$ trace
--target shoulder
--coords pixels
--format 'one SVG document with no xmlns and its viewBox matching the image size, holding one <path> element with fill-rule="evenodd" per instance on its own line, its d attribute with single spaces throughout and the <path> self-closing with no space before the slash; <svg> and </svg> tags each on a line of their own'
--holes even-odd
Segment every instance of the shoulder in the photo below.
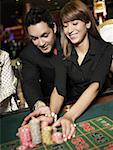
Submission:
<svg viewBox="0 0 113 150">
<path fill-rule="evenodd" d="M 35 47 L 34 46 L 32 43 L 28 43 L 24 48 L 20 54 L 20 56 L 27 56 L 25 55 L 30 54 Z"/>
<path fill-rule="evenodd" d="M 107 53 L 105 52 L 109 53 L 113 53 L 113 45 L 111 43 L 107 42 L 103 41 L 105 40 L 100 39 L 96 39 L 92 37 L 90 37 L 90 43 L 92 48 L 96 50 L 96 52 L 101 54 L 102 53 Z"/>
<path fill-rule="evenodd" d="M 1 62 L 5 62 L 6 60 L 10 60 L 9 53 L 3 50 L 0 50 L 0 56 L 1 60 L 0 58 Z"/>
<path fill-rule="evenodd" d="M 1 57 L 2 56 L 4 56 L 9 57 L 9 53 L 3 50 L 0 50 Z"/>
<path fill-rule="evenodd" d="M 112 54 L 113 56 L 113 45 L 111 43 L 103 41 L 100 41 L 100 45 L 102 45 L 101 48 L 102 46 L 101 50 L 103 53 Z"/>
<path fill-rule="evenodd" d="M 34 58 L 38 57 L 38 50 L 31 42 L 29 43 L 28 44 L 22 51 L 19 56 L 21 60 L 22 59 L 36 59 Z"/>
</svg>

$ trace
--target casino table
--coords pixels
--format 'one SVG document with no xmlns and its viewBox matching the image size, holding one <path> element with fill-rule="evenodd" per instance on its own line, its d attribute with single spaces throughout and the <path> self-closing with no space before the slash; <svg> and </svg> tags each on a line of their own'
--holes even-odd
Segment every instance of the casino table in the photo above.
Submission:
<svg viewBox="0 0 113 150">
<path fill-rule="evenodd" d="M 96 150 L 100 149 L 109 150 L 113 150 L 113 100 L 110 100 L 110 101 L 100 104 L 91 105 L 83 114 L 83 115 L 79 117 L 76 121 L 77 126 L 77 130 L 75 138 L 70 140 L 67 142 L 60 144 L 52 145 L 48 146 L 42 145 L 38 148 L 36 149 L 43 150 L 77 150 Z M 1 134 L 0 140 L 0 144 L 1 150 L 15 150 L 19 143 L 18 137 L 16 135 L 18 128 L 21 124 L 25 116 L 30 113 L 29 109 L 26 109 L 2 115 L 0 117 L 0 136 Z"/>
</svg>

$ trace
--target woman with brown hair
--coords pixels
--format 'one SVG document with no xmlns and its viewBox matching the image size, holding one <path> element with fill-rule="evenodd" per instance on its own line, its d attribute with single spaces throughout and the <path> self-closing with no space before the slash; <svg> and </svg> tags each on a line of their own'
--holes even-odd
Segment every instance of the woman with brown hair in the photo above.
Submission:
<svg viewBox="0 0 113 150">
<path fill-rule="evenodd" d="M 111 55 L 113 52 L 113 46 L 109 43 L 104 42 L 98 33 L 94 19 L 88 7 L 84 3 L 79 0 L 74 0 L 67 3 L 63 8 L 60 15 L 61 21 L 62 32 L 61 37 L 61 42 L 64 53 L 65 58 L 63 62 L 65 64 L 65 68 L 63 65 L 57 68 L 56 73 L 56 84 L 51 97 L 50 110 L 58 114 L 60 110 L 63 103 L 67 103 L 66 104 L 74 102 L 70 110 L 61 117 L 54 125 L 55 126 L 62 125 L 63 134 L 65 139 L 66 140 L 72 136 L 75 130 L 72 127 L 73 123 L 88 107 L 96 97 L 98 95 L 104 90 L 104 86 L 109 72 L 112 59 L 111 60 Z M 70 91 L 67 100 L 63 100 L 67 95 L 69 89 Z M 69 88 L 66 92 L 66 86 L 68 84 Z M 57 100 L 57 105 L 55 104 Z"/>
</svg>

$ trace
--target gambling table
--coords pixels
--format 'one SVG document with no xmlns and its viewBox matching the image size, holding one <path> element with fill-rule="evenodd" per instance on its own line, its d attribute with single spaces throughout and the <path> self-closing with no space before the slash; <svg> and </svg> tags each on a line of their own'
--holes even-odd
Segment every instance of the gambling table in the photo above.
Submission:
<svg viewBox="0 0 113 150">
<path fill-rule="evenodd" d="M 70 140 L 61 144 L 56 144 L 48 146 L 44 145 L 40 145 L 40 147 L 33 149 L 36 150 L 113 150 L 113 99 L 109 101 L 104 103 L 92 105 L 88 108 L 84 114 L 76 120 L 76 126 L 77 124 L 76 131 L 76 136 Z M 0 116 L 0 136 L 1 134 L 0 140 L 0 144 L 1 150 L 16 150 L 16 147 L 20 145 L 19 140 L 17 136 L 16 135 L 18 128 L 21 124 L 25 116 L 30 113 L 29 109 L 25 109 L 23 110 L 22 110 L 15 112 L 4 114 Z"/>
</svg>

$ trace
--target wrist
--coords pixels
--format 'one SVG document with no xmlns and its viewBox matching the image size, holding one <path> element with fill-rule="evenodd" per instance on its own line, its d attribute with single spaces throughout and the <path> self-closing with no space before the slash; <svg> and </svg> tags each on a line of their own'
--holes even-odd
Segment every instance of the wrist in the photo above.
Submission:
<svg viewBox="0 0 113 150">
<path fill-rule="evenodd" d="M 63 118 L 65 118 L 71 121 L 72 122 L 74 122 L 74 118 L 70 115 L 72 114 L 65 113 L 63 116 Z"/>
</svg>

